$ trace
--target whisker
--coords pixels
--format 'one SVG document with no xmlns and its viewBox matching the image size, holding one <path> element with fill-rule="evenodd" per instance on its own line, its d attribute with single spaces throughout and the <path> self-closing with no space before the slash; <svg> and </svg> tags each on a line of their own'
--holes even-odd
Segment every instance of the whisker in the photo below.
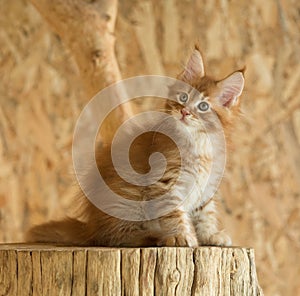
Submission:
<svg viewBox="0 0 300 296">
<path fill-rule="evenodd" d="M 172 111 L 174 109 L 168 109 L 164 108 L 166 109 L 158 109 L 155 111 Z"/>
</svg>

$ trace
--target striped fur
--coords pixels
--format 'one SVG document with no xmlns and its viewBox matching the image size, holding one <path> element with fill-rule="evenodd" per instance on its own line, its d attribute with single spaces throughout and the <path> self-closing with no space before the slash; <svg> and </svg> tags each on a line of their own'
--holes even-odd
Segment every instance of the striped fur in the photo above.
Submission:
<svg viewBox="0 0 300 296">
<path fill-rule="evenodd" d="M 156 199 L 166 192 L 171 192 L 174 200 L 179 199 L 184 200 L 179 206 L 164 216 L 148 221 L 131 221 L 118 219 L 103 212 L 97 208 L 79 191 L 80 205 L 73 218 L 68 218 L 62 221 L 54 221 L 33 227 L 27 234 L 26 240 L 30 242 L 46 242 L 68 244 L 110 246 L 187 246 L 194 247 L 198 245 L 230 245 L 232 240 L 223 232 L 218 230 L 215 205 L 215 198 L 204 200 L 201 192 L 208 179 L 213 157 L 208 135 L 214 132 L 214 113 L 221 122 L 226 139 L 234 126 L 234 122 L 239 113 L 239 96 L 243 88 L 243 71 L 236 71 L 220 82 L 205 76 L 201 55 L 199 50 L 196 46 L 185 69 L 177 78 L 188 83 L 202 94 L 195 98 L 191 97 L 187 103 L 177 102 L 167 102 L 165 111 L 173 116 L 179 138 L 184 142 L 184 149 L 179 153 L 178 148 L 168 137 L 160 133 L 148 132 L 138 137 L 134 142 L 130 151 L 130 158 L 132 166 L 138 173 L 145 174 L 149 169 L 149 156 L 154 152 L 159 151 L 164 155 L 167 161 L 166 171 L 160 180 L 154 184 L 146 186 L 136 186 L 125 181 L 115 172 L 111 157 L 111 146 L 99 146 L 97 152 L 97 161 L 100 173 L 111 189 L 126 199 L 144 201 Z M 200 101 L 208 102 L 211 110 L 201 113 L 195 109 Z M 186 191 L 187 183 L 196 181 L 196 185 L 190 194 Z M 87 173 L 92 190 L 97 186 L 97 181 Z M 176 89 L 176 84 L 170 91 L 170 96 L 178 96 L 180 89 Z M 191 132 L 191 138 L 185 139 L 186 127 Z M 178 181 L 181 167 L 184 178 L 183 182 Z M 183 115 L 184 109 L 189 115 Z M 182 159 L 184 159 L 184 167 L 182 167 Z"/>
</svg>

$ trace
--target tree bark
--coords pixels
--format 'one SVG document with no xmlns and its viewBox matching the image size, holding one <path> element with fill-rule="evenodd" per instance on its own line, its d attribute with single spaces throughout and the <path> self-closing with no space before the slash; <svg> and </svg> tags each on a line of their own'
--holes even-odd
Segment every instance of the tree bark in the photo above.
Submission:
<svg viewBox="0 0 300 296">
<path fill-rule="evenodd" d="M 250 296 L 263 295 L 257 280 L 253 249 L 237 248 L 201 247 L 195 249 L 189 248 L 98 248 L 66 247 L 18 245 L 0 245 L 0 295 L 66 295 L 114 295 L 157 295 L 177 295 L 181 296 L 190 295 L 212 296 L 217 295 L 241 295 Z"/>
<path fill-rule="evenodd" d="M 73 55 L 77 63 L 88 98 L 89 100 L 102 89 L 109 85 L 121 80 L 121 75 L 115 54 L 115 38 L 114 34 L 118 0 L 96 0 L 88 2 L 83 0 L 29 0 L 47 21 L 52 28 L 61 38 Z M 121 106 L 119 110 L 110 118 L 110 122 L 103 133 L 103 137 L 109 141 L 113 133 L 120 124 L 133 113 L 131 105 L 127 104 Z"/>
</svg>

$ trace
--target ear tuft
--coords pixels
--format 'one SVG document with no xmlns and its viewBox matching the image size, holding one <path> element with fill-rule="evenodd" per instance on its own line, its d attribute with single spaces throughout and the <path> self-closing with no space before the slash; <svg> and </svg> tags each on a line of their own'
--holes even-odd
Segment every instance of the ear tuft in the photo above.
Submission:
<svg viewBox="0 0 300 296">
<path fill-rule="evenodd" d="M 217 85 L 218 89 L 217 93 L 217 97 L 220 102 L 224 107 L 228 107 L 229 108 L 237 104 L 237 99 L 241 94 L 243 90 L 244 86 L 244 74 L 243 76 L 244 69 L 241 71 L 237 71 L 233 73 L 224 79 L 218 82 Z"/>
<path fill-rule="evenodd" d="M 196 44 L 194 49 L 187 63 L 183 72 L 181 73 L 180 78 L 188 82 L 197 78 L 202 78 L 205 74 L 204 70 L 204 66 L 202 56 L 198 45 Z"/>
</svg>

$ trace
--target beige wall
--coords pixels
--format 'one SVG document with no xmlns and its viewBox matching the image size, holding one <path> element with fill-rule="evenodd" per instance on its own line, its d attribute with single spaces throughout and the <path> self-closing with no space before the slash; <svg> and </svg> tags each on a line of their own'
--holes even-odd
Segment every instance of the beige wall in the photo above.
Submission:
<svg viewBox="0 0 300 296">
<path fill-rule="evenodd" d="M 300 1 L 271 0 L 238 1 L 190 1 L 186 0 L 144 1 L 121 1 L 116 30 L 116 50 L 123 77 L 144 74 L 166 74 L 174 77 L 180 69 L 194 41 L 198 40 L 206 58 L 207 72 L 219 78 L 240 67 L 247 66 L 245 91 L 243 98 L 244 119 L 236 128 L 232 150 L 228 154 L 230 165 L 221 187 L 221 198 L 222 222 L 236 245 L 255 247 L 259 279 L 266 295 L 300 295 L 300 231 L 299 227 L 300 209 Z M 71 159 L 71 149 L 73 128 L 80 111 L 89 98 L 84 95 L 77 69 L 71 54 L 29 3 L 20 1 L 1 1 L 0 42 L 0 242 L 10 242 L 21 241 L 23 232 L 28 225 L 64 215 L 68 210 L 74 190 L 74 180 Z"/>
</svg>

